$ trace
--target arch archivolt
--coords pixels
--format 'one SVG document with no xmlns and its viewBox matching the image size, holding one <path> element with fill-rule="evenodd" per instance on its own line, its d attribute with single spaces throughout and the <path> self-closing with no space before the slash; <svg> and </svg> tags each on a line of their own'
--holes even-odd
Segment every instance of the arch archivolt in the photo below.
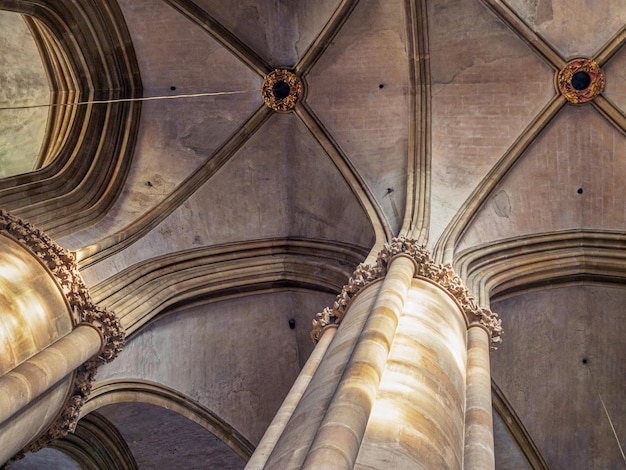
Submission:
<svg viewBox="0 0 626 470">
<path fill-rule="evenodd" d="M 626 235 L 617 232 L 586 230 L 572 230 L 522 236 L 492 244 L 476 246 L 458 253 L 453 264 L 456 271 L 475 295 L 481 305 L 488 305 L 491 299 L 514 295 L 556 284 L 591 283 L 611 283 L 622 284 L 626 283 Z"/>
<path fill-rule="evenodd" d="M 249 459 L 255 448 L 245 437 L 224 420 L 207 408 L 201 405 L 185 395 L 175 390 L 158 383 L 141 379 L 113 379 L 95 383 L 89 399 L 81 411 L 81 418 L 105 406 L 120 403 L 138 402 L 158 406 L 177 413 L 198 424 L 221 440 L 245 461 Z"/>
</svg>

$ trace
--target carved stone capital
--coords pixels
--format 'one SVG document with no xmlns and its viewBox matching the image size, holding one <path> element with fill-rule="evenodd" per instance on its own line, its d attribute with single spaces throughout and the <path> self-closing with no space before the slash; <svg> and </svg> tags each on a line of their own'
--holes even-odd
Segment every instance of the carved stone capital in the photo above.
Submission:
<svg viewBox="0 0 626 470">
<path fill-rule="evenodd" d="M 360 264 L 337 297 L 332 309 L 326 308 L 315 317 L 311 334 L 312 339 L 317 342 L 321 336 L 324 327 L 333 324 L 339 325 L 343 319 L 351 300 L 359 291 L 372 282 L 386 275 L 388 268 L 394 257 L 401 254 L 410 256 L 416 263 L 416 275 L 433 281 L 450 293 L 460 304 L 469 322 L 473 323 L 477 322 L 484 326 L 490 334 L 492 344 L 501 341 L 502 330 L 501 321 L 497 314 L 476 305 L 475 301 L 450 264 L 442 265 L 433 262 L 428 251 L 415 240 L 400 237 L 392 239 L 390 243 L 386 243 L 378 256 L 374 266 Z"/>
<path fill-rule="evenodd" d="M 112 311 L 94 304 L 78 270 L 75 255 L 61 247 L 43 232 L 32 225 L 4 211 L 0 211 L 0 230 L 18 242 L 40 260 L 48 269 L 59 285 L 70 306 L 74 326 L 84 323 L 92 324 L 102 336 L 104 345 L 99 355 L 89 360 L 75 371 L 72 391 L 58 417 L 48 430 L 35 441 L 29 444 L 25 451 L 36 451 L 48 444 L 51 440 L 61 437 L 74 430 L 78 420 L 80 409 L 89 394 L 98 366 L 115 358 L 121 350 L 124 343 L 125 332 L 117 317 Z"/>
</svg>

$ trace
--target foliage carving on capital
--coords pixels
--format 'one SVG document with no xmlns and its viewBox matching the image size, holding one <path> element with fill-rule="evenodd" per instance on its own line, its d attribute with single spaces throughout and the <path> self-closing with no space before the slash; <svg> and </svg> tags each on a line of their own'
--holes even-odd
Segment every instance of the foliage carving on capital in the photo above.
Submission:
<svg viewBox="0 0 626 470">
<path fill-rule="evenodd" d="M 385 274 L 379 265 L 372 266 L 361 263 L 357 267 L 353 274 L 349 279 L 347 284 L 343 286 L 342 290 L 333 305 L 332 309 L 327 307 L 321 312 L 317 313 L 312 322 L 313 328 L 311 332 L 311 336 L 314 342 L 319 341 L 323 330 L 330 325 L 339 325 L 342 321 L 351 299 L 364 287 Z"/>
<path fill-rule="evenodd" d="M 101 365 L 114 359 L 120 352 L 124 343 L 125 332 L 117 316 L 110 310 L 94 304 L 86 286 L 79 273 L 74 253 L 64 249 L 43 232 L 31 224 L 5 211 L 0 211 L 0 231 L 9 236 L 35 255 L 52 274 L 70 305 L 74 326 L 87 323 L 95 327 L 100 333 L 104 341 L 104 345 L 99 355 L 89 360 L 75 371 L 71 393 L 58 417 L 48 430 L 29 445 L 15 457 L 19 458 L 24 452 L 39 450 L 53 440 L 64 436 L 69 432 L 73 432 L 77 424 L 80 411 L 90 392 L 97 368 Z"/>
<path fill-rule="evenodd" d="M 377 279 L 384 277 L 394 257 L 401 255 L 410 256 L 416 263 L 416 275 L 433 281 L 450 293 L 460 304 L 470 324 L 478 323 L 489 331 L 492 344 L 500 342 L 503 330 L 498 315 L 487 309 L 477 306 L 473 297 L 449 264 L 443 265 L 434 263 L 425 247 L 416 241 L 402 237 L 398 237 L 385 244 L 378 256 L 374 266 L 360 264 L 337 297 L 332 309 L 326 308 L 314 318 L 311 336 L 314 341 L 318 341 L 325 327 L 340 324 L 352 299 L 361 289 Z"/>
</svg>

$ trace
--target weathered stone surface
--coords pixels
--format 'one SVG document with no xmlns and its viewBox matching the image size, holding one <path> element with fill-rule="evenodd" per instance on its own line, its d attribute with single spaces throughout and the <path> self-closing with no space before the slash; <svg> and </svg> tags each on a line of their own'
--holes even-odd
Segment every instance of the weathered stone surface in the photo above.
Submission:
<svg viewBox="0 0 626 470">
<path fill-rule="evenodd" d="M 579 271 L 573 254 L 567 261 L 568 274 L 600 268 L 609 275 L 594 281 L 624 281 L 620 251 L 624 228 L 624 117 L 611 108 L 610 101 L 625 110 L 624 49 L 604 64 L 607 80 L 603 113 L 612 117 L 615 129 L 591 104 L 584 108 L 560 107 L 552 84 L 556 67 L 539 58 L 482 0 L 360 1 L 342 28 L 304 78 L 309 88 L 304 100 L 355 167 L 355 179 L 373 194 L 394 231 L 400 226 L 407 190 L 424 197 L 407 225 L 425 227 L 419 236 L 432 249 L 451 220 L 460 221 L 444 250 L 436 250 L 437 261 L 456 262 L 460 249 L 486 244 L 491 253 L 469 269 L 483 299 L 495 282 L 493 266 L 480 265 L 483 259 L 495 260 L 505 285 L 521 290 L 536 271 L 512 269 L 525 248 L 520 241 L 512 258 L 503 259 L 504 238 L 541 233 L 541 244 L 552 245 L 547 231 L 584 227 Z M 125 191 L 116 202 L 108 198 L 82 222 L 95 224 L 87 230 L 69 234 L 61 242 L 72 249 L 88 245 L 97 253 L 103 238 L 113 246 L 129 234 L 122 231 L 155 207 L 159 215 L 174 213 L 135 244 L 90 268 L 90 280 L 125 294 L 117 297 L 128 313 L 148 295 L 137 297 L 130 280 L 118 276 L 113 286 L 105 281 L 130 264 L 151 270 L 166 254 L 175 266 L 192 248 L 264 237 L 320 237 L 340 250 L 344 242 L 359 244 L 362 250 L 381 245 L 395 234 L 378 232 L 375 242 L 366 214 L 376 212 L 359 204 L 341 175 L 298 119 L 306 120 L 306 113 L 269 118 L 257 128 L 239 127 L 261 105 L 260 76 L 170 4 L 189 5 L 189 0 L 121 0 L 125 20 L 106 30 L 110 35 L 129 27 L 146 95 L 188 93 L 231 89 L 252 90 L 242 95 L 146 102 L 137 124 L 141 129 Z M 200 314 L 200 308 L 147 324 L 126 356 L 123 369 L 111 369 L 111 374 L 150 375 L 207 402 L 248 436 L 259 436 L 280 402 L 273 389 L 287 390 L 310 346 L 307 320 L 334 297 L 324 292 L 304 303 L 291 291 L 274 303 L 253 297 L 226 300 Z M 527 295 L 537 300 L 523 305 L 506 332 L 516 345 L 496 352 L 506 376 L 499 382 L 535 438 L 546 456 L 569 455 L 562 468 L 594 467 L 576 456 L 594 450 L 609 455 L 620 455 L 608 427 L 602 445 L 582 434 L 607 425 L 601 408 L 578 410 L 564 405 L 583 396 L 586 384 L 569 387 L 570 360 L 579 361 L 579 331 L 597 326 L 577 323 L 581 307 L 554 294 L 554 278 L 564 274 L 559 260 L 547 263 L 551 250 L 536 255 L 549 270 L 537 275 L 543 284 Z M 352 2 L 247 0 L 240 1 L 193 0 L 226 27 L 239 42 L 259 53 L 271 65 L 294 65 L 337 7 Z M 504 0 L 493 3 L 511 6 L 543 41 L 551 43 L 556 55 L 592 54 L 624 24 L 624 6 L 615 0 Z M 597 348 L 602 366 L 596 382 L 609 391 L 605 398 L 623 442 L 619 424 L 626 419 L 613 409 L 622 381 L 623 333 L 613 290 L 610 295 L 595 297 L 584 308 L 609 329 L 584 343 Z M 44 194 L 60 194 L 65 179 L 38 181 L 19 192 L 17 182 L 37 176 L 4 179 L 0 195 L 10 194 L 25 212 L 73 218 L 73 207 L 91 203 L 90 183 L 79 187 L 65 198 L 38 202 Z M 221 170 L 168 207 L 160 206 L 187 177 L 202 174 L 197 170 L 233 132 L 250 141 Z M 524 141 L 524 129 L 551 99 L 556 117 L 507 172 L 490 173 L 514 142 Z M 432 136 L 432 158 L 416 175 L 408 172 L 405 143 L 410 121 L 418 115 L 421 137 Z M 300 316 L 292 340 L 274 336 L 273 327 L 285 327 L 285 318 L 253 331 L 249 326 L 278 313 Z M 10 6 L 63 4 L 63 8 L 115 8 L 114 0 L 54 2 L 47 0 L 10 0 Z M 411 30 L 429 33 L 421 57 L 411 57 L 405 18 L 417 19 Z M 306 410 L 295 417 L 292 428 L 307 434 L 315 423 L 309 416 L 320 409 L 314 393 Z M 431 84 L 409 80 L 407 59 L 430 66 Z M 316 392 L 332 393 L 342 369 L 331 363 Z M 528 313 L 567 306 L 547 330 Z M 216 271 L 210 295 L 222 295 L 237 280 Z M 432 98 L 431 107 L 408 113 L 413 88 Z M 459 212 L 474 190 L 488 199 L 477 211 Z M 498 465 L 515 469 L 524 456 L 499 450 Z M 94 158 L 93 138 L 76 147 L 77 162 Z M 106 89 L 107 70 L 93 68 L 99 94 L 126 92 Z M 2 57 L 39 61 L 10 45 L 0 49 Z M 112 112 L 108 137 L 124 136 L 123 124 Z M 337 343 L 334 360 L 349 354 L 350 343 Z M 105 180 L 110 177 L 103 163 L 89 168 Z M 172 282 L 167 289 L 184 293 L 189 284 Z M 113 162 L 106 139 L 100 161 Z M 69 57 L 89 62 L 94 58 L 74 50 Z M 252 399 L 246 394 L 256 387 L 266 401 Z M 129 47 L 110 52 L 121 62 Z M 29 134 L 19 142 L 25 150 L 35 139 Z M 564 347 L 551 356 L 546 342 Z M 164 290 L 154 281 L 154 302 Z M 599 461 L 598 467 L 617 467 L 620 463 Z M 176 319 L 195 318 L 183 328 Z M 596 245 L 614 243 L 609 251 Z M 597 398 L 585 396 L 585 407 Z M 320 262 L 318 270 L 334 270 Z M 243 249 L 230 251 L 235 260 Z M 189 356 L 195 372 L 186 369 Z M 404 432 L 405 442 L 417 442 Z M 61 43 L 73 44 L 68 34 Z M 117 42 L 101 41 L 104 48 Z M 423 137 L 415 145 L 430 143 Z"/>
<path fill-rule="evenodd" d="M 450 1 L 429 2 L 429 32 L 432 84 L 432 205 L 429 247 L 433 246 L 444 229 L 478 183 L 498 161 L 523 130 L 554 95 L 553 70 L 538 57 L 479 1 Z"/>
<path fill-rule="evenodd" d="M 495 190 L 495 196 L 481 209 L 460 243 L 459 249 L 519 235 L 571 229 L 593 229 L 622 230 L 626 219 L 626 206 L 622 203 L 626 198 L 626 166 L 620 163 L 620 156 L 626 152 L 626 138 L 612 127 L 590 106 L 578 107 L 568 106 L 528 150 Z M 502 211 L 503 201 L 508 201 L 511 210 Z"/>
<path fill-rule="evenodd" d="M 600 49 L 626 22 L 626 11 L 620 3 L 609 0 L 510 0 L 506 2 L 514 9 L 529 26 L 555 46 L 564 57 L 590 57 Z"/>
<path fill-rule="evenodd" d="M 328 302 L 331 296 L 299 292 L 283 292 L 255 296 L 186 309 L 155 322 L 130 339 L 119 358 L 99 370 L 98 380 L 120 377 L 149 379 L 175 389 L 210 409 L 256 445 L 299 372 L 301 359 L 307 358 L 314 345 L 307 339 L 312 312 L 318 302 Z M 289 318 L 296 318 L 296 330 L 291 330 L 288 324 Z"/>
<path fill-rule="evenodd" d="M 224 4 L 219 0 L 197 0 L 196 3 L 204 9 L 228 29 L 234 33 L 273 67 L 286 66 L 293 66 L 306 50 L 315 37 L 329 19 L 334 9 L 339 4 L 339 0 L 321 0 L 313 2 L 305 0 L 294 0 L 264 1 L 244 0 L 237 2 L 237 7 L 224 8 Z"/>
<path fill-rule="evenodd" d="M 495 461 L 496 469 L 506 469 L 531 470 L 532 468 L 528 463 L 523 454 L 513 439 L 500 418 L 494 410 L 493 415 L 495 450 Z"/>
<path fill-rule="evenodd" d="M 122 252 L 83 272 L 87 282 L 93 284 L 130 265 L 160 254 L 196 247 L 239 241 L 288 236 L 342 241 L 366 247 L 373 243 L 373 232 L 369 230 L 367 218 L 355 197 L 328 157 L 299 120 L 292 114 L 274 114 L 238 153 L 207 183 L 166 219 L 141 240 Z M 319 191 L 330 183 L 328 190 Z"/>
<path fill-rule="evenodd" d="M 339 145 L 366 181 L 378 203 L 382 207 L 392 229 L 397 233 L 403 220 L 406 194 L 409 125 L 407 95 L 409 91 L 409 77 L 406 30 L 406 19 L 402 1 L 369 1 L 359 1 L 352 15 L 308 76 L 309 90 L 307 101 L 337 141 Z"/>
<path fill-rule="evenodd" d="M 623 71 L 626 69 L 626 49 L 622 48 L 603 68 L 605 74 L 606 80 L 604 95 L 620 107 L 623 113 L 626 111 L 626 76 Z"/>
<path fill-rule="evenodd" d="M 238 91 L 244 93 L 232 95 L 190 97 L 145 102 L 142 106 L 142 119 L 132 164 L 123 193 L 105 219 L 96 225 L 63 238 L 60 242 L 69 249 L 77 249 L 125 227 L 162 201 L 186 178 L 208 159 L 238 127 L 242 125 L 262 103 L 259 91 L 262 78 L 249 69 L 230 52 L 200 28 L 160 0 L 150 0 L 141 2 L 127 1 L 120 2 L 125 15 L 137 54 L 145 97 L 185 95 Z"/>
<path fill-rule="evenodd" d="M 61 468 L 68 470 L 81 470 L 79 464 L 62 452 L 51 448 L 45 448 L 35 453 L 30 453 L 26 455 L 24 459 L 15 462 L 11 464 L 11 470 L 31 470 L 35 469 L 40 470 L 57 470 Z"/>
<path fill-rule="evenodd" d="M 158 406 L 144 403 L 120 403 L 101 408 L 97 411 L 102 414 L 117 427 L 128 445 L 139 468 L 177 468 L 181 461 L 196 462 L 200 465 L 224 469 L 242 469 L 246 463 L 223 442 L 196 423 L 174 412 Z"/>
<path fill-rule="evenodd" d="M 499 351 L 491 356 L 493 377 L 509 400 L 550 467 L 579 469 L 598 468 L 617 468 L 623 463 L 620 452 L 598 394 L 602 396 L 608 412 L 620 437 L 619 425 L 626 422 L 626 411 L 623 406 L 623 378 L 626 373 L 626 363 L 621 340 L 626 333 L 626 325 L 620 321 L 626 299 L 626 292 L 623 288 L 594 285 L 576 285 L 569 287 L 555 288 L 514 297 L 494 303 L 507 326 L 507 337 Z"/>
<path fill-rule="evenodd" d="M 5 109 L 3 108 L 47 105 L 50 100 L 50 93 L 47 77 L 36 45 L 22 16 L 16 13 L 0 11 L 0 84 L 0 178 L 31 171 L 35 167 L 44 135 L 48 114 L 47 107 L 24 109 Z"/>
</svg>

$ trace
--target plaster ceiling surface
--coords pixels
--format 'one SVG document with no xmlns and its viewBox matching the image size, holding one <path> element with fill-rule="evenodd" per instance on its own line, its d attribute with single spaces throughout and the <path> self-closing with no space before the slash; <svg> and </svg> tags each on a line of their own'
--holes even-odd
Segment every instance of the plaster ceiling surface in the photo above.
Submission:
<svg viewBox="0 0 626 470">
<path fill-rule="evenodd" d="M 438 2 L 429 2 L 429 50 L 431 63 L 432 111 L 432 160 L 430 245 L 434 244 L 446 226 L 478 184 L 514 142 L 516 138 L 554 95 L 554 71 L 510 30 L 480 1 L 445 0 Z"/>
<path fill-rule="evenodd" d="M 245 43 L 257 52 L 273 67 L 292 66 L 300 59 L 311 43 L 325 25 L 340 2 L 339 0 L 321 0 L 313 2 L 302 0 L 284 0 L 260 2 L 253 0 L 244 0 L 226 9 L 222 0 L 197 0 L 197 5 L 210 14 Z"/>
<path fill-rule="evenodd" d="M 257 444 L 296 377 L 304 359 L 310 354 L 313 345 L 309 337 L 311 312 L 319 305 L 326 305 L 333 300 L 333 295 L 302 291 L 284 291 L 256 295 L 185 309 L 153 322 L 130 339 L 118 359 L 99 370 L 99 380 L 134 377 L 159 383 L 177 390 L 215 413 L 253 443 Z M 295 319 L 295 330 L 289 327 L 289 318 Z"/>
<path fill-rule="evenodd" d="M 15 462 L 11 464 L 11 470 L 30 470 L 34 469 L 43 470 L 58 470 L 62 468 L 66 470 L 81 470 L 81 467 L 72 459 L 64 453 L 58 450 L 50 448 L 45 448 L 35 453 L 28 453 L 24 459 Z"/>
<path fill-rule="evenodd" d="M 0 95 L 0 178 L 32 171 L 36 166 L 47 123 L 48 111 L 47 107 L 28 107 L 48 104 L 50 100 L 50 92 L 47 76 L 36 44 L 22 15 L 17 13 L 0 11 Z"/>
<path fill-rule="evenodd" d="M 507 2 L 531 28 L 544 37 L 565 57 L 572 57 L 591 56 L 599 50 L 601 46 L 622 28 L 626 22 L 626 12 L 621 3 L 610 0 L 507 0 Z"/>
<path fill-rule="evenodd" d="M 626 49 L 621 49 L 609 62 L 604 68 L 605 73 L 607 78 L 604 92 L 608 99 L 612 100 L 622 111 L 626 110 Z"/>
<path fill-rule="evenodd" d="M 343 179 L 330 160 L 299 120 L 291 114 L 274 114 L 263 126 L 219 172 L 166 219 L 138 242 L 126 250 L 84 271 L 86 281 L 93 284 L 131 265 L 160 254 L 203 246 L 274 237 L 293 237 L 339 241 L 361 246 L 372 246 L 373 234 L 366 216 Z"/>
<path fill-rule="evenodd" d="M 626 217 L 626 209 L 623 203 L 626 193 L 626 170 L 621 157 L 626 151 L 626 138 L 607 122 L 591 107 L 568 107 L 555 119 L 550 128 L 545 131 L 528 150 L 495 189 L 493 195 L 477 216 L 459 245 L 459 249 L 521 235 L 561 230 L 590 229 L 623 230 Z"/>
<path fill-rule="evenodd" d="M 407 41 L 405 28 L 397 27 L 406 23 L 403 1 L 380 1 L 376 2 L 359 2 L 339 33 L 306 78 L 311 88 L 306 100 L 337 141 L 338 145 L 349 157 L 362 177 L 367 181 L 376 200 L 383 208 L 394 233 L 398 233 L 403 220 L 406 196 L 409 126 L 407 96 L 410 92 L 407 52 Z"/>
<path fill-rule="evenodd" d="M 161 0 L 151 0 L 139 2 L 120 1 L 138 59 L 145 97 L 163 97 L 182 96 L 178 99 L 166 99 L 145 102 L 142 107 L 142 117 L 132 165 L 123 193 L 109 213 L 100 223 L 70 235 L 60 241 L 71 249 L 77 249 L 123 228 L 163 201 L 188 176 L 213 157 L 215 152 L 228 138 L 262 103 L 259 91 L 262 78 L 247 67 L 213 38 Z M 239 94 L 219 94 L 212 96 L 192 96 L 199 94 L 234 92 Z"/>
</svg>

